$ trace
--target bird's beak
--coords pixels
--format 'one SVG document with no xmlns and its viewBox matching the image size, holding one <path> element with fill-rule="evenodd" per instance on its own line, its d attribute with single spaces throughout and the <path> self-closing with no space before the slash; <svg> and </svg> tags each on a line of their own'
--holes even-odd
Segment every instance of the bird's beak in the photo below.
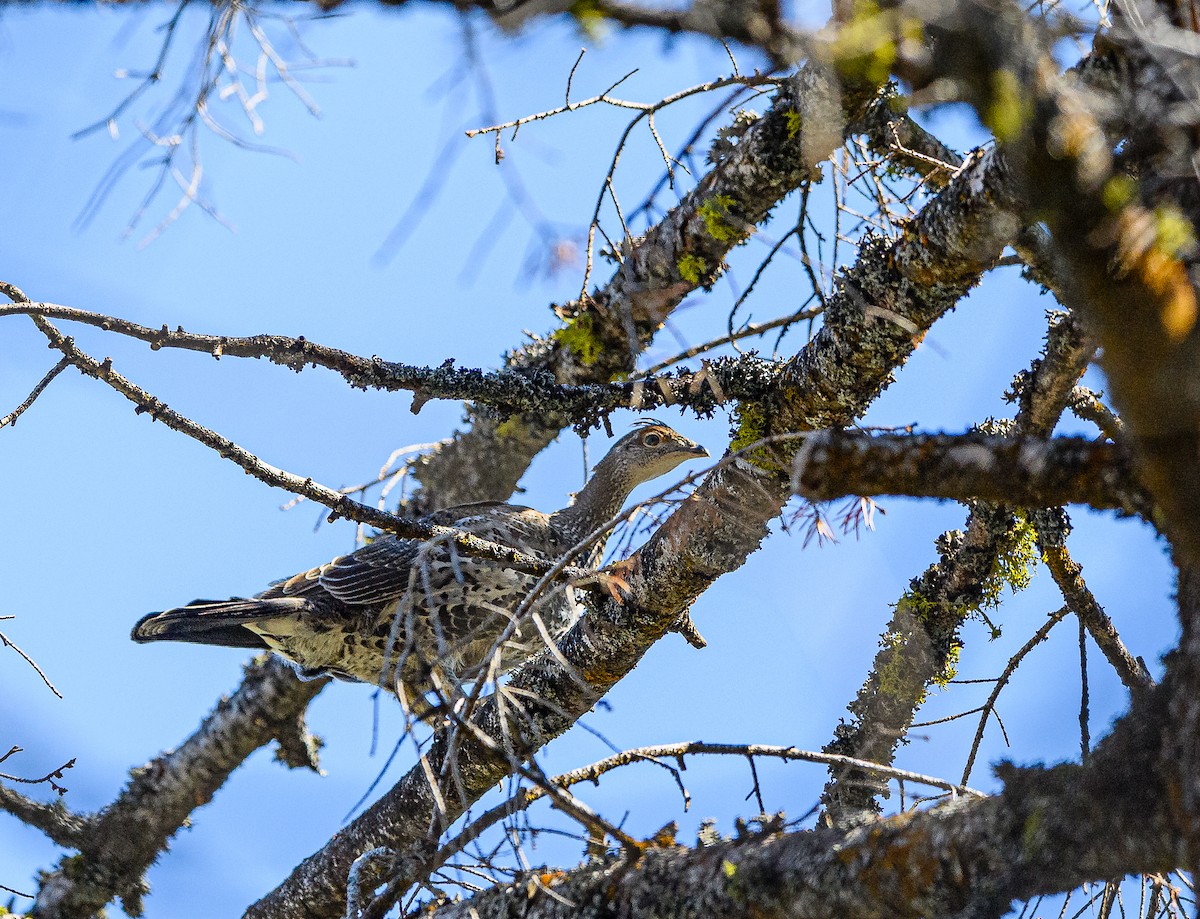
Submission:
<svg viewBox="0 0 1200 919">
<path fill-rule="evenodd" d="M 710 457 L 708 451 L 702 446 L 694 443 L 688 452 L 692 455 L 698 457 Z"/>
</svg>

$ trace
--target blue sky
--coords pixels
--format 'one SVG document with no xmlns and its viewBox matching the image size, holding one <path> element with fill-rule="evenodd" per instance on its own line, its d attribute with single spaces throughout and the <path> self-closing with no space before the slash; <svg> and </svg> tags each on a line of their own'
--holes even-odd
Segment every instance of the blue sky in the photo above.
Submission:
<svg viewBox="0 0 1200 919">
<path fill-rule="evenodd" d="M 565 239 L 581 238 L 626 113 L 596 108 L 523 128 L 498 170 L 489 139 L 465 140 L 461 129 L 557 106 L 581 45 L 589 48 L 574 81 L 578 99 L 639 68 L 620 92 L 643 101 L 728 72 L 726 52 L 699 42 L 620 33 L 599 41 L 558 23 L 509 40 L 476 23 L 493 104 L 481 102 L 479 76 L 455 77 L 464 50 L 462 22 L 439 9 L 355 13 L 300 27 L 318 57 L 355 63 L 325 68 L 306 87 L 324 112 L 315 119 L 279 84 L 260 108 L 267 142 L 295 158 L 256 153 L 204 136 L 205 194 L 236 229 L 231 232 L 192 208 L 148 246 L 137 244 L 175 202 L 162 197 L 128 239 L 122 232 L 153 178 L 144 168 L 121 175 L 94 218 L 80 229 L 76 219 L 115 158 L 168 100 L 180 70 L 121 121 L 119 141 L 102 131 L 73 142 L 70 134 L 106 115 L 132 86 L 112 74 L 152 63 L 167 7 L 6 9 L 0 28 L 7 77 L 0 101 L 1 275 L 32 297 L 171 327 L 233 335 L 275 331 L 405 362 L 493 366 L 523 335 L 555 327 L 549 306 L 578 294 L 579 267 L 552 274 L 530 268 L 533 232 L 518 214 L 504 229 L 492 221 L 507 201 L 501 170 L 516 170 L 546 223 Z M 88 812 L 112 799 L 129 769 L 182 739 L 240 675 L 241 652 L 194 646 L 133 646 L 127 630 L 140 615 L 200 596 L 241 595 L 348 549 L 354 528 L 322 525 L 312 505 L 280 512 L 289 495 L 267 489 L 200 446 L 146 418 L 113 392 L 68 370 L 0 441 L 7 521 L 2 538 L 4 632 L 35 658 L 65 696 L 57 701 L 12 652 L 0 656 L 5 688 L 0 743 L 26 748 L 3 768 L 34 776 L 74 756 L 67 805 Z M 778 743 L 820 749 L 866 674 L 881 630 L 908 581 L 934 559 L 933 538 L 965 520 L 961 506 L 887 499 L 876 531 L 820 548 L 783 533 L 702 597 L 693 614 L 710 647 L 700 652 L 669 635 L 587 722 L 618 747 L 687 740 Z M 173 406 L 279 466 L 336 487 L 370 479 L 394 448 L 444 437 L 460 419 L 459 405 L 433 402 L 412 416 L 407 395 L 354 392 L 329 373 L 149 349 L 84 328 L 70 330 L 82 345 Z M 148 916 L 235 915 L 331 835 L 382 768 L 384 753 L 371 754 L 374 708 L 369 687 L 336 684 L 315 702 L 309 722 L 325 739 L 324 776 L 282 770 L 262 751 L 241 769 L 152 871 Z M 1009 416 L 1000 394 L 1037 351 L 1050 302 L 1008 270 L 996 273 L 936 327 L 867 420 L 957 431 L 990 415 Z M 1143 526 L 1076 509 L 1072 552 L 1133 651 L 1158 671 L 1158 657 L 1177 637 L 1165 551 Z M 993 729 L 984 741 L 985 760 L 1051 761 L 1078 756 L 1078 650 L 1070 620 L 1024 663 L 1000 704 L 1012 748 Z M 701 818 L 751 813 L 749 772 L 742 761 L 694 761 L 687 774 L 693 809 L 683 815 L 671 779 L 645 767 L 615 774 L 584 798 L 637 836 L 679 818 L 687 840 Z M 991 642 L 980 624 L 968 626 L 960 676 L 990 677 L 1060 603 L 1045 572 L 997 614 L 1005 633 Z M 0 415 L 11 410 L 55 360 L 28 320 L 11 318 L 0 336 Z M 972 717 L 914 732 L 898 764 L 957 779 L 976 723 Z M 530 469 L 522 502 L 553 510 L 581 483 L 579 438 L 567 432 Z M 59 855 L 39 834 L 0 814 L 0 883 L 25 890 Z M 825 774 L 813 765 L 760 764 L 766 806 L 800 817 L 814 805 Z M 674 332 L 690 344 L 722 333 L 734 288 L 725 282 L 683 310 Z M 804 281 L 795 263 L 778 265 L 742 314 L 765 320 L 795 308 Z M 1093 737 L 1125 708 L 1126 694 L 1093 646 L 1089 654 Z M 638 136 L 615 178 L 620 195 L 636 203 L 662 168 L 648 136 Z M 444 175 L 440 194 L 394 258 L 380 262 L 379 248 L 431 174 Z M 579 729 L 545 750 L 544 767 L 557 773 L 605 756 L 607 747 Z M 958 686 L 932 696 L 921 717 L 934 719 L 981 704 L 988 687 Z M 718 456 L 729 442 L 726 417 L 677 422 Z M 969 119 L 946 111 L 932 124 L 964 150 L 982 140 Z M 668 145 L 681 143 L 705 103 L 659 119 Z M 733 281 L 744 284 L 766 248 L 754 241 L 734 259 Z M 579 848 L 543 841 L 532 859 L 575 859 Z M 390 750 L 399 720 L 383 702 L 379 746 Z M 214 103 L 218 118 L 250 136 L 232 101 Z M 186 60 L 203 22 L 186 19 L 179 60 Z M 679 350 L 664 331 L 650 359 Z M 977 766 L 973 784 L 992 788 L 990 772 Z M 604 451 L 605 437 L 593 434 L 592 457 Z"/>
</svg>

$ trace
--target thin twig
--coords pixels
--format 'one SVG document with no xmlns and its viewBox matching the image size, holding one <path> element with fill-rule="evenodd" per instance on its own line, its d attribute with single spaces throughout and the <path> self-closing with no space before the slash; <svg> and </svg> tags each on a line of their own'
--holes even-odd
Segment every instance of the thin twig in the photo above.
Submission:
<svg viewBox="0 0 1200 919">
<path fill-rule="evenodd" d="M 39 676 L 54 695 L 62 700 L 62 695 L 51 682 L 39 666 L 31 657 L 7 637 L 6 633 L 0 632 L 0 643 L 7 647 L 11 648 L 29 664 Z"/>
<path fill-rule="evenodd" d="M 692 347 L 655 364 L 649 368 L 631 375 L 631 380 L 644 380 L 675 364 L 729 343 L 764 334 L 771 330 L 818 317 L 823 311 L 824 307 L 813 307 L 766 322 L 748 325 L 735 332 Z"/>
<path fill-rule="evenodd" d="M 995 702 L 1011 675 L 1019 665 L 1023 658 L 1047 637 L 1051 629 L 1071 612 L 1070 607 L 1064 606 L 1053 614 L 1017 652 L 1009 661 L 984 705 L 983 711 L 963 773 L 962 781 L 964 785 L 968 780 L 983 736 L 987 721 L 994 709 Z"/>
<path fill-rule="evenodd" d="M 72 362 L 64 356 L 39 382 L 24 401 L 11 412 L 0 419 L 0 428 L 13 424 L 22 413 L 27 410 L 55 377 Z"/>
</svg>

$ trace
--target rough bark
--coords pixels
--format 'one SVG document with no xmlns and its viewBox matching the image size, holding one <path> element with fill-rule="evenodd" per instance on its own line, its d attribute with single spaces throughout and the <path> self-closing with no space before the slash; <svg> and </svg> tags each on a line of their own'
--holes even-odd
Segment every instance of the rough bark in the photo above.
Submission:
<svg viewBox="0 0 1200 919">
<path fill-rule="evenodd" d="M 634 242 L 610 280 L 583 298 L 555 309 L 567 322 L 561 331 L 509 354 L 507 370 L 551 379 L 560 384 L 604 383 L 632 370 L 637 356 L 684 298 L 700 287 L 709 288 L 721 273 L 726 255 L 752 232 L 788 194 L 819 176 L 819 164 L 837 148 L 873 96 L 872 87 L 846 91 L 816 67 L 804 67 L 784 83 L 768 110 L 648 235 Z M 467 412 L 470 430 L 455 433 L 453 440 L 415 461 L 413 471 L 421 486 L 406 502 L 411 513 L 472 500 L 501 500 L 510 495 L 532 458 L 572 420 L 559 413 L 522 413 L 500 424 L 481 406 L 469 406 Z"/>
<path fill-rule="evenodd" d="M 783 86 L 773 106 L 663 221 L 631 250 L 611 279 L 587 298 L 560 310 L 572 328 L 585 334 L 587 347 L 581 349 L 579 336 L 554 336 L 512 354 L 508 369 L 571 385 L 607 381 L 627 369 L 673 309 L 700 284 L 710 284 L 719 272 L 726 253 L 745 238 L 784 196 L 819 174 L 819 163 L 841 143 L 847 125 L 871 100 L 871 86 L 845 94 L 816 68 L 804 68 Z M 477 423 L 445 447 L 419 460 L 414 471 L 423 484 L 403 508 L 411 514 L 466 501 L 507 498 L 532 459 L 571 419 L 554 413 L 521 415 L 501 424 L 486 409 L 471 407 L 467 414 Z M 137 861 L 147 867 L 154 856 L 123 859 L 100 841 L 90 857 L 82 853 L 48 878 L 46 893 L 37 906 L 42 917 L 88 915 L 106 900 L 121 894 L 133 904 L 143 882 L 128 877 Z M 146 838 L 164 843 L 189 814 L 167 805 L 156 814 L 155 796 L 149 787 L 136 800 L 139 811 L 159 829 Z M 233 699 L 275 699 L 291 676 L 251 672 Z M 278 710 L 264 708 L 255 718 L 267 725 L 294 723 L 294 709 L 286 703 Z M 211 715 L 191 739 L 200 747 L 213 743 Z M 192 809 L 212 796 L 201 772 Z M 110 808 L 123 815 L 136 799 L 124 794 Z M 686 254 L 694 258 L 683 270 L 700 272 L 689 281 L 681 275 L 680 260 Z M 250 739 L 261 735 L 261 726 L 251 722 L 241 726 Z M 224 762 L 227 746 L 203 752 Z M 304 684 L 310 699 L 325 683 Z M 177 821 L 172 828 L 158 821 L 159 814 Z M 27 300 L 19 290 L 11 288 L 14 300 Z M 238 763 L 228 760 L 226 776 Z"/>
<path fill-rule="evenodd" d="M 798 494 L 813 500 L 824 501 L 851 495 L 898 495 L 967 501 L 977 499 L 1028 507 L 1047 507 L 1081 503 L 1096 509 L 1119 509 L 1129 513 L 1149 513 L 1148 500 L 1138 487 L 1127 457 L 1114 445 L 1077 437 L 1025 438 L 975 433 L 948 435 L 870 435 L 851 432 L 824 431 L 805 438 L 794 467 L 793 479 Z"/>
</svg>

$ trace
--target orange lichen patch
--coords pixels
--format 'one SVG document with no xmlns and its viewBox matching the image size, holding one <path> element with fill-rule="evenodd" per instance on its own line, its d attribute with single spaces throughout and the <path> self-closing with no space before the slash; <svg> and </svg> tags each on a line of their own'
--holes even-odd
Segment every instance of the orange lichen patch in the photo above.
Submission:
<svg viewBox="0 0 1200 919">
<path fill-rule="evenodd" d="M 557 870 L 544 870 L 530 877 L 525 886 L 526 899 L 532 900 L 538 892 L 549 888 L 567 877 L 565 872 Z"/>
<path fill-rule="evenodd" d="M 673 848 L 679 845 L 677 841 L 678 825 L 675 821 L 670 821 L 645 840 L 644 841 L 647 846 L 657 848 Z"/>
<path fill-rule="evenodd" d="M 859 876 L 874 896 L 884 900 L 913 901 L 928 891 L 938 877 L 939 861 L 930 854 L 937 849 L 930 843 L 928 831 L 911 828 L 903 832 L 896 832 L 898 828 L 911 821 L 913 814 L 903 814 L 882 823 L 870 831 L 864 843 L 857 847 L 848 847 L 838 853 L 839 860 L 846 864 L 858 863 Z"/>
<path fill-rule="evenodd" d="M 1137 277 L 1158 300 L 1159 322 L 1171 341 L 1178 342 L 1187 337 L 1196 325 L 1198 310 L 1194 292 L 1185 267 L 1177 256 L 1177 246 L 1167 244 L 1160 229 L 1163 221 L 1139 205 L 1125 208 L 1117 220 L 1117 266 L 1120 274 Z"/>
<path fill-rule="evenodd" d="M 1165 255 L 1153 248 L 1145 255 L 1142 274 L 1147 286 L 1161 298 L 1159 318 L 1164 330 L 1172 341 L 1179 342 L 1188 336 L 1195 326 L 1197 319 L 1197 306 L 1194 291 L 1189 281 L 1186 270 L 1180 261 Z"/>
</svg>

